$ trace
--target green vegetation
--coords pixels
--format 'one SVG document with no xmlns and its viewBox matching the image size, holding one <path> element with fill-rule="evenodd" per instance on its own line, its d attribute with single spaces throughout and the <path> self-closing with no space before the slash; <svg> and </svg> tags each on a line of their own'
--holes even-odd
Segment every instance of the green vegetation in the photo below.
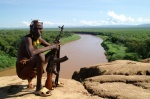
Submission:
<svg viewBox="0 0 150 99">
<path fill-rule="evenodd" d="M 150 29 L 148 28 L 65 28 L 64 33 L 61 40 L 62 44 L 78 39 L 79 39 L 79 36 L 73 33 L 82 33 L 95 35 L 103 39 L 104 40 L 102 44 L 101 44 L 104 48 L 106 52 L 105 53 L 109 61 L 112 61 L 120 59 L 133 60 L 138 61 L 142 59 L 149 58 L 150 56 Z M 0 69 L 2 69 L 10 67 L 15 66 L 17 51 L 21 38 L 25 35 L 29 33 L 29 30 L 27 29 L 22 29 L 18 30 L 0 30 Z M 47 42 L 52 43 L 56 37 L 59 33 L 59 29 L 45 29 L 42 36 Z"/>
<path fill-rule="evenodd" d="M 14 57 L 13 57 L 6 55 L 1 55 L 0 58 L 0 70 L 4 69 L 5 68 L 14 67 L 15 65 L 16 58 Z"/>
<path fill-rule="evenodd" d="M 73 41 L 79 39 L 81 39 L 79 38 L 81 37 L 76 34 L 73 35 L 65 38 L 63 38 L 61 39 L 61 43 L 64 44 L 68 42 Z"/>
<path fill-rule="evenodd" d="M 22 37 L 28 34 L 29 32 L 29 30 L 25 29 L 19 30 L 0 30 L 0 70 L 10 67 L 16 66 L 15 65 L 17 53 L 17 50 Z M 44 29 L 42 36 L 47 42 L 52 43 L 56 37 L 59 33 L 59 29 L 52 30 L 52 31 L 46 29 L 45 31 Z M 63 33 L 61 41 L 63 44 L 74 40 L 79 39 L 79 36 L 70 32 L 64 31 L 64 33 Z"/>
<path fill-rule="evenodd" d="M 91 28 L 90 31 L 86 31 L 90 29 L 80 29 L 80 31 L 74 31 L 77 33 L 84 33 L 89 34 L 96 35 L 100 37 L 104 40 L 102 44 L 101 44 L 104 48 L 106 52 L 107 53 L 105 53 L 109 61 L 113 61 L 119 59 L 126 59 L 138 61 L 142 59 L 149 58 L 150 56 L 150 29 L 148 28 L 96 28 L 98 29 Z"/>
</svg>

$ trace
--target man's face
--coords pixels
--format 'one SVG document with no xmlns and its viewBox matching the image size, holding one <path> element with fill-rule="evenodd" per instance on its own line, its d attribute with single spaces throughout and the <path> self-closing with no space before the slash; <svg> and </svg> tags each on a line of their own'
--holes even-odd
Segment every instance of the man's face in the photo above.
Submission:
<svg viewBox="0 0 150 99">
<path fill-rule="evenodd" d="M 32 31 L 33 37 L 36 41 L 39 37 L 40 37 L 42 33 L 43 25 L 42 23 L 38 23 L 34 24 Z"/>
</svg>

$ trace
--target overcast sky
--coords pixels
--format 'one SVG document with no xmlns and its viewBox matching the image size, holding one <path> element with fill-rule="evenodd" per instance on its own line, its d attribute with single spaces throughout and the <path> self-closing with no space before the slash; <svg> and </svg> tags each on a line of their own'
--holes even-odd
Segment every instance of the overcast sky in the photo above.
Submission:
<svg viewBox="0 0 150 99">
<path fill-rule="evenodd" d="M 44 22 L 44 26 L 47 27 L 57 27 L 58 25 L 73 26 L 92 26 L 113 25 L 132 25 L 145 24 L 150 23 L 150 0 L 0 0 L 0 27 L 24 27 L 28 28 L 30 23 L 32 19 L 38 19 Z"/>
</svg>

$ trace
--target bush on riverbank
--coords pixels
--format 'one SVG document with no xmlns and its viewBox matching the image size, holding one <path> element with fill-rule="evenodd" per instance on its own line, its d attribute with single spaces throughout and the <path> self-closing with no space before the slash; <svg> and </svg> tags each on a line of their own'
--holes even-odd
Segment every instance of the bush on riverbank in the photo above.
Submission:
<svg viewBox="0 0 150 99">
<path fill-rule="evenodd" d="M 108 33 L 103 33 L 103 34 L 105 37 L 105 39 L 103 43 L 102 44 L 102 45 L 106 51 L 106 55 L 107 55 L 109 61 L 111 61 L 119 59 L 125 59 L 138 61 L 142 59 L 149 58 L 150 56 L 150 50 L 149 45 L 150 47 L 150 40 L 149 38 L 150 32 L 146 30 L 148 29 L 131 29 L 130 31 L 125 29 L 124 28 L 124 32 L 123 30 L 118 32 L 118 30 L 114 31 L 108 35 Z"/>
<path fill-rule="evenodd" d="M 68 42 L 74 41 L 80 39 L 80 36 L 76 34 L 73 35 L 68 37 L 65 37 L 61 39 L 61 43 L 64 44 Z"/>
<path fill-rule="evenodd" d="M 105 52 L 105 55 L 109 57 L 107 57 L 108 59 L 108 61 L 112 61 L 120 59 L 124 59 L 122 58 L 125 57 L 126 52 L 125 51 L 126 49 L 127 48 L 121 45 L 114 44 L 110 42 L 104 41 L 106 42 L 104 42 L 101 44 L 107 52 Z"/>
<path fill-rule="evenodd" d="M 16 59 L 17 58 L 6 55 L 1 55 L 0 58 L 0 71 L 6 68 L 13 67 L 15 66 L 15 63 Z"/>
</svg>

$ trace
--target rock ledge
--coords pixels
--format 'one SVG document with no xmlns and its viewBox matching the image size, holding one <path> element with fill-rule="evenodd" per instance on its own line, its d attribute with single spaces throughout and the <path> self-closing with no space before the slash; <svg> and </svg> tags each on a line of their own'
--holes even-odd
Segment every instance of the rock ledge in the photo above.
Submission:
<svg viewBox="0 0 150 99">
<path fill-rule="evenodd" d="M 74 79 L 83 83 L 88 92 L 94 95 L 96 95 L 102 98 L 109 99 L 150 99 L 150 64 L 148 63 L 137 62 L 128 60 L 119 60 L 112 62 L 98 65 L 87 67 L 82 68 L 78 71 L 75 71 L 72 77 Z"/>
</svg>

